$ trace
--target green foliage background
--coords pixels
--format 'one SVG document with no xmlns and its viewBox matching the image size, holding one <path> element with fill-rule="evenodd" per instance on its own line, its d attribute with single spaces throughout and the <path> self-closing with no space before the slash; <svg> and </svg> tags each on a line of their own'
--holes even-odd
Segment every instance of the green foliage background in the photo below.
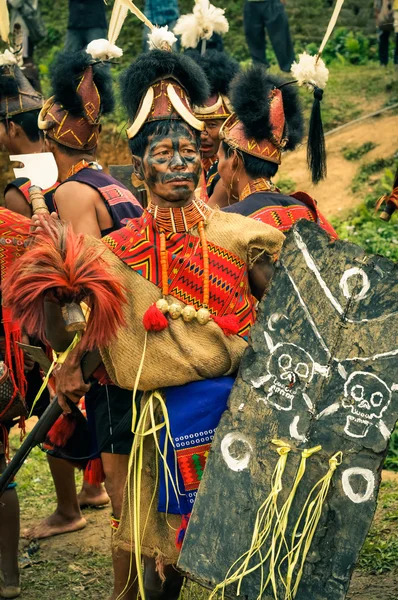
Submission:
<svg viewBox="0 0 398 600">
<path fill-rule="evenodd" d="M 297 52 L 312 42 L 319 44 L 322 38 L 332 11 L 333 0 L 287 0 L 286 8 L 289 18 L 290 25 Z M 368 49 L 366 41 L 370 35 L 374 37 L 376 32 L 373 14 L 373 0 L 346 0 L 343 7 L 338 23 L 339 27 L 347 28 L 350 32 L 350 42 L 340 41 L 338 50 L 342 56 L 348 51 L 358 54 L 362 57 L 366 57 Z M 68 11 L 68 0 L 40 0 L 41 11 L 48 28 L 48 38 L 37 47 L 37 56 L 41 62 L 49 64 L 51 56 L 63 45 L 67 25 Z M 249 56 L 243 32 L 243 10 L 244 0 L 212 0 L 212 3 L 225 9 L 230 25 L 230 30 L 225 39 L 226 48 L 239 60 L 247 60 Z M 126 63 L 141 51 L 142 39 L 142 27 L 138 20 L 133 15 L 129 15 L 124 26 L 118 43 L 124 50 L 124 58 L 122 62 Z M 184 14 L 192 11 L 193 0 L 179 0 L 180 12 Z M 113 5 L 112 1 L 108 0 L 107 12 L 109 17 Z M 144 4 L 143 0 L 137 0 L 137 6 L 142 9 Z M 355 41 L 358 31 L 362 34 L 359 41 Z"/>
</svg>

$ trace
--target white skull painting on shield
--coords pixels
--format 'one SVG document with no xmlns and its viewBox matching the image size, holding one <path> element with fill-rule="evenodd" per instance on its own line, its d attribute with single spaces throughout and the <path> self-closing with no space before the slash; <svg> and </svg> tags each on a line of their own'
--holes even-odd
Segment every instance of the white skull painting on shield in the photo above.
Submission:
<svg viewBox="0 0 398 600">
<path fill-rule="evenodd" d="M 391 392 L 387 385 L 380 378 L 373 374 L 368 372 L 356 371 L 349 376 L 344 385 L 344 397 L 342 403 L 343 407 L 350 411 L 346 419 L 345 433 L 352 437 L 361 438 L 366 436 L 372 424 L 380 428 L 384 425 L 382 419 L 383 414 L 389 406 L 391 399 Z"/>
<path fill-rule="evenodd" d="M 270 376 L 270 385 L 267 396 L 267 401 L 279 410 L 290 411 L 293 407 L 293 403 L 298 393 L 303 394 L 305 389 L 313 378 L 315 368 L 315 364 L 310 354 L 295 344 L 289 343 L 279 343 L 273 349 L 267 364 L 267 369 Z M 309 399 L 307 395 L 305 400 L 308 405 Z"/>
</svg>

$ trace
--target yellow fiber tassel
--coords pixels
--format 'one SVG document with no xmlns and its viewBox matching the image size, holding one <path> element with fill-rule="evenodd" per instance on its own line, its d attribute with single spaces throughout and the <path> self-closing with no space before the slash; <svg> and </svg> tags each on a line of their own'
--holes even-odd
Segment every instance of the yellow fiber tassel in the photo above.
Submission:
<svg viewBox="0 0 398 600">
<path fill-rule="evenodd" d="M 229 569 L 223 582 L 219 583 L 214 589 L 208 599 L 211 600 L 215 597 L 218 591 L 222 590 L 222 598 L 225 598 L 225 587 L 233 583 L 239 582 L 237 592 L 239 596 L 242 578 L 261 567 L 261 579 L 263 582 L 263 566 L 269 555 L 269 550 L 265 557 L 262 556 L 261 550 L 271 531 L 275 516 L 278 514 L 277 504 L 278 496 L 282 489 L 282 477 L 286 466 L 287 456 L 291 449 L 287 443 L 277 439 L 275 439 L 271 442 L 278 447 L 277 450 L 279 457 L 272 478 L 272 488 L 268 496 L 258 510 L 254 527 L 250 549 L 237 559 Z M 259 561 L 253 566 L 249 568 L 249 562 L 257 552 L 259 555 Z M 238 563 L 242 564 L 232 572 Z"/>
<path fill-rule="evenodd" d="M 317 446 L 312 448 L 303 450 L 299 467 L 297 472 L 296 477 L 288 497 L 280 511 L 277 515 L 276 523 L 273 532 L 271 543 L 270 552 L 269 575 L 264 585 L 260 591 L 259 598 L 261 598 L 267 586 L 271 581 L 275 600 L 278 600 L 277 584 L 276 579 L 276 568 L 283 543 L 287 549 L 288 547 L 285 537 L 290 510 L 299 484 L 305 472 L 307 459 L 315 453 L 321 450 L 322 446 Z"/>
<path fill-rule="evenodd" d="M 304 564 L 322 513 L 322 509 L 328 492 L 333 474 L 342 461 L 343 456 L 341 450 L 329 459 L 329 469 L 325 476 L 318 481 L 312 489 L 305 503 L 292 534 L 291 544 L 291 548 L 288 553 L 282 560 L 279 567 L 279 575 L 282 564 L 287 560 L 288 567 L 287 567 L 286 590 L 284 600 L 291 600 L 295 598 L 302 577 Z M 294 582 L 293 581 L 293 573 L 300 560 L 300 567 Z M 303 516 L 306 513 L 304 524 L 301 533 L 298 534 Z M 299 535 L 299 542 L 295 542 Z"/>
</svg>

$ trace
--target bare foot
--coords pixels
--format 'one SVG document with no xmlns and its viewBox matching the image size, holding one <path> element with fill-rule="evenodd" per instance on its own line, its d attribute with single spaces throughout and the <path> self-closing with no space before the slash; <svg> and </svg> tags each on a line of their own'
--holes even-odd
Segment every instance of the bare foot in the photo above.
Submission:
<svg viewBox="0 0 398 600">
<path fill-rule="evenodd" d="M 67 517 L 55 511 L 53 514 L 46 518 L 37 525 L 30 528 L 25 529 L 22 534 L 22 537 L 29 539 L 41 539 L 65 533 L 77 531 L 84 528 L 87 523 L 85 518 L 81 516 Z"/>
<path fill-rule="evenodd" d="M 9 586 L 1 585 L 0 583 L 0 597 L 3 598 L 13 599 L 19 597 L 21 593 L 21 588 L 18 584 L 18 586 Z"/>
<path fill-rule="evenodd" d="M 82 489 L 78 495 L 78 500 L 80 508 L 91 506 L 97 507 L 99 506 L 103 506 L 109 503 L 110 499 L 102 484 L 98 487 L 90 485 L 85 482 Z"/>
</svg>

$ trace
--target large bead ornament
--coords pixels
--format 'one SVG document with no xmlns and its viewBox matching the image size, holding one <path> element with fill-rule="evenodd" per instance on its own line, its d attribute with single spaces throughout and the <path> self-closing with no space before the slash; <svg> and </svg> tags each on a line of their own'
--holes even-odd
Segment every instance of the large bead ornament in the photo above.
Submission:
<svg viewBox="0 0 398 600">
<path fill-rule="evenodd" d="M 208 323 L 210 319 L 210 311 L 207 309 L 202 307 L 198 310 L 196 314 L 196 318 L 199 323 L 199 324 L 204 325 Z"/>
<path fill-rule="evenodd" d="M 182 313 L 182 317 L 185 322 L 190 322 L 195 318 L 196 314 L 196 309 L 192 306 L 188 305 L 183 308 Z"/>
<path fill-rule="evenodd" d="M 168 312 L 169 310 L 169 314 L 172 319 L 177 319 L 181 316 L 182 310 L 182 306 L 176 303 L 172 303 L 174 304 L 169 305 Z"/>
<path fill-rule="evenodd" d="M 169 305 L 166 299 L 162 298 L 156 302 L 156 307 L 164 314 L 166 314 L 167 313 L 169 309 Z"/>
</svg>

